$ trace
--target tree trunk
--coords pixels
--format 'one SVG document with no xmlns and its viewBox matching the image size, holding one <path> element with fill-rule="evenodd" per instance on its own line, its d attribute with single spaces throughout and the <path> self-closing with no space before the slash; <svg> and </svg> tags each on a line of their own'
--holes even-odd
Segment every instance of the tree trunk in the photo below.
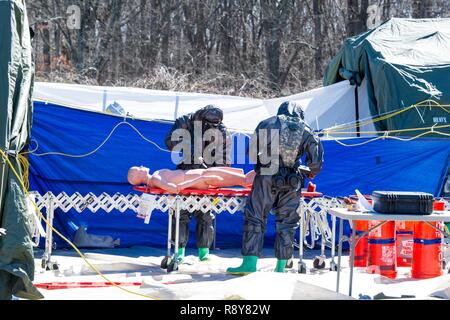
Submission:
<svg viewBox="0 0 450 320">
<path fill-rule="evenodd" d="M 315 52 L 315 71 L 316 79 L 320 79 L 322 76 L 323 52 L 322 50 L 323 46 L 323 42 L 322 23 L 324 11 L 324 0 L 314 0 L 313 3 L 314 30 L 315 47 L 317 48 Z"/>
<path fill-rule="evenodd" d="M 286 22 L 286 16 L 288 12 L 288 1 L 281 1 L 261 0 L 262 18 L 263 18 L 262 25 L 263 31 L 265 35 L 265 42 L 266 64 L 267 67 L 269 84 L 272 90 L 276 92 L 280 92 L 280 47 L 282 35 L 282 27 Z"/>
<path fill-rule="evenodd" d="M 358 0 L 347 0 L 347 28 L 346 26 L 347 32 L 347 36 L 354 36 L 357 34 L 358 16 L 358 11 L 359 13 L 358 6 Z"/>
<path fill-rule="evenodd" d="M 42 31 L 43 37 L 43 52 L 42 50 L 43 55 L 43 59 L 44 67 L 43 71 L 46 72 L 51 72 L 51 62 L 50 49 L 51 51 L 50 42 L 50 33 L 48 24 L 46 23 Z"/>
<path fill-rule="evenodd" d="M 391 15 L 391 0 L 384 0 L 383 7 L 382 16 L 382 20 L 385 21 L 389 19 L 390 19 Z"/>
<path fill-rule="evenodd" d="M 367 17 L 368 19 L 367 11 L 369 4 L 369 0 L 361 0 L 360 9 L 359 21 L 358 26 L 358 33 L 362 33 L 366 31 L 367 31 Z"/>
<path fill-rule="evenodd" d="M 117 49 L 113 47 L 111 50 L 108 50 L 110 44 L 114 41 L 120 41 L 120 36 L 118 37 L 116 36 L 120 34 L 120 20 L 122 4 L 123 4 L 122 0 L 112 0 L 111 8 L 111 12 L 109 17 L 106 31 L 104 35 L 100 41 L 99 52 L 99 56 L 95 64 L 98 73 L 97 77 L 97 81 L 101 84 L 108 78 L 107 70 L 108 70 L 107 66 L 113 66 L 109 53 L 112 52 L 113 58 Z"/>
<path fill-rule="evenodd" d="M 230 0 L 222 0 L 221 5 L 222 10 L 222 14 L 220 20 L 219 28 L 220 32 L 220 50 L 222 61 L 223 61 L 225 70 L 230 71 L 232 66 L 230 58 L 231 48 L 231 38 L 228 34 L 231 32 L 230 27 Z"/>
<path fill-rule="evenodd" d="M 169 43 L 172 30 L 172 13 L 177 7 L 172 0 L 166 0 L 161 8 L 162 14 L 161 46 L 161 63 L 166 66 L 170 65 Z"/>
<path fill-rule="evenodd" d="M 57 24 L 53 24 L 53 28 L 54 46 L 54 57 L 55 57 L 59 58 L 61 54 L 61 32 L 58 25 Z M 56 0 L 53 0 L 53 11 L 56 16 L 59 16 L 60 14 L 59 9 L 56 3 Z"/>
<path fill-rule="evenodd" d="M 150 63 L 150 67 L 154 67 L 157 62 L 157 54 L 159 50 L 158 40 L 160 36 L 160 29 L 158 25 L 158 19 L 159 15 L 158 12 L 160 4 L 158 0 L 150 0 L 150 19 L 149 42 L 146 48 L 148 58 Z"/>
<path fill-rule="evenodd" d="M 430 18 L 434 17 L 433 6 L 433 1 L 431 0 L 413 0 L 412 6 L 413 10 L 412 14 L 413 18 Z"/>
</svg>

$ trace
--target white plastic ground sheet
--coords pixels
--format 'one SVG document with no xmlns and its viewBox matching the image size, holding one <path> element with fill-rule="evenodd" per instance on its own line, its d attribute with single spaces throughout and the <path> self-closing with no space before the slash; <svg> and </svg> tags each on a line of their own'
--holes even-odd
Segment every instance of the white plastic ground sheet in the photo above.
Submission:
<svg viewBox="0 0 450 320">
<path fill-rule="evenodd" d="M 155 299 L 174 300 L 182 299 L 207 300 L 239 299 L 252 300 L 343 299 L 347 298 L 349 278 L 348 257 L 343 257 L 343 270 L 341 278 L 341 295 L 335 294 L 337 273 L 326 270 L 312 270 L 312 259 L 317 252 L 308 251 L 306 260 L 308 274 L 296 274 L 297 260 L 294 264 L 294 268 L 283 274 L 273 272 L 276 262 L 273 256 L 273 249 L 264 249 L 265 257 L 258 260 L 258 272 L 244 277 L 234 276 L 225 274 L 226 267 L 239 265 L 241 261 L 240 250 L 213 250 L 209 261 L 201 262 L 196 258 L 194 249 L 188 249 L 185 263 L 179 266 L 179 271 L 169 274 L 158 266 L 166 250 L 143 247 L 135 247 L 128 249 L 114 249 L 85 251 L 88 259 L 111 280 L 117 282 L 141 282 L 142 286 L 127 286 L 123 288 Z M 398 278 L 393 280 L 377 275 L 367 274 L 364 269 L 356 268 L 354 276 L 353 297 L 357 299 L 362 295 L 372 297 L 381 293 L 389 297 L 413 296 L 417 299 L 433 299 L 449 297 L 450 291 L 450 275 L 446 273 L 440 277 L 424 280 L 415 280 L 410 278 L 408 268 L 398 268 Z M 56 251 L 53 257 L 60 264 L 60 271 L 45 271 L 40 268 L 40 252 L 36 252 L 36 274 L 34 283 L 63 282 L 105 282 L 103 278 L 97 275 L 72 251 Z M 106 288 L 87 288 L 48 290 L 40 289 L 46 299 L 55 300 L 81 299 L 86 300 L 120 300 L 145 299 L 145 297 L 134 295 L 113 287 Z"/>
<path fill-rule="evenodd" d="M 109 105 L 115 102 L 119 103 L 125 111 L 137 118 L 148 119 L 173 120 L 180 116 L 194 111 L 209 104 L 215 104 L 224 110 L 224 122 L 231 130 L 252 132 L 260 121 L 276 114 L 279 105 L 285 101 L 293 101 L 301 104 L 306 113 L 306 121 L 315 129 L 325 129 L 336 125 L 355 121 L 355 103 L 354 86 L 350 85 L 348 81 L 343 81 L 333 85 L 316 89 L 290 96 L 273 99 L 257 99 L 231 96 L 142 89 L 138 88 L 112 87 L 106 87 L 66 84 L 36 82 L 34 92 L 33 99 L 75 108 L 99 112 L 103 112 Z M 359 110 L 361 119 L 370 117 L 366 85 L 365 81 L 359 89 Z M 373 131 L 374 127 L 370 125 L 362 129 L 368 131 Z"/>
</svg>

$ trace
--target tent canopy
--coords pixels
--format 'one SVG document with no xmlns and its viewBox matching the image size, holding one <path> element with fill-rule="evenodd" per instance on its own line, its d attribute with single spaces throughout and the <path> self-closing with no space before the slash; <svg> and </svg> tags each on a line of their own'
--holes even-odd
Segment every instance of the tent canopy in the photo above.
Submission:
<svg viewBox="0 0 450 320">
<path fill-rule="evenodd" d="M 109 105 L 116 102 L 121 106 L 125 113 L 129 113 L 136 118 L 143 119 L 174 120 L 178 117 L 197 110 L 209 104 L 215 104 L 224 110 L 224 122 L 229 129 L 236 131 L 253 132 L 259 122 L 271 116 L 276 115 L 279 105 L 287 100 L 299 103 L 305 111 L 306 121 L 315 129 L 324 129 L 341 124 L 355 121 L 354 96 L 354 90 L 347 80 L 331 86 L 319 88 L 287 97 L 272 99 L 257 99 L 234 96 L 154 90 L 136 88 L 114 87 L 106 87 L 36 82 L 34 93 L 34 100 L 54 103 L 58 105 L 74 107 L 81 109 L 99 112 L 105 112 Z M 361 118 L 370 117 L 367 101 L 367 95 L 362 91 L 360 99 Z M 368 129 L 374 129 L 372 124 Z"/>
<path fill-rule="evenodd" d="M 450 19 L 407 19 L 393 18 L 376 28 L 346 40 L 343 47 L 329 65 L 325 73 L 324 86 L 335 84 L 345 79 L 340 72 L 341 68 L 348 71 L 357 72 L 365 81 L 370 111 L 375 116 L 398 110 L 418 103 L 422 101 L 431 99 L 442 104 L 450 104 L 450 82 L 448 81 L 450 72 Z M 445 109 L 438 106 L 426 107 L 426 102 L 423 106 L 413 108 L 394 117 L 375 123 L 377 129 L 381 131 L 415 128 L 428 128 L 434 125 L 450 125 L 449 108 Z M 400 132 L 399 135 L 411 135 L 418 132 Z M 445 133 L 450 133 L 450 127 L 439 129 Z"/>
</svg>

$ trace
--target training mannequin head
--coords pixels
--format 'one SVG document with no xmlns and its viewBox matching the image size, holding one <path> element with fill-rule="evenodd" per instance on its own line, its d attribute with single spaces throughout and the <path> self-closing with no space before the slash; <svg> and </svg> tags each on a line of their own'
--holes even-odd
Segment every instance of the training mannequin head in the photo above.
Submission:
<svg viewBox="0 0 450 320">
<path fill-rule="evenodd" d="M 148 181 L 151 177 L 149 173 L 149 169 L 142 166 L 140 167 L 133 167 L 129 169 L 128 174 L 128 182 L 133 185 L 138 185 L 147 184 Z"/>
</svg>

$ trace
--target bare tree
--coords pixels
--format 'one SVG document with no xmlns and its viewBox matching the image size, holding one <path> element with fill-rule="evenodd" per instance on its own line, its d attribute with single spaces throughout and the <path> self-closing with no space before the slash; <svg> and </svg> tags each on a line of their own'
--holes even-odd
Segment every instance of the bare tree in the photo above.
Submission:
<svg viewBox="0 0 450 320">
<path fill-rule="evenodd" d="M 450 13 L 450 0 L 248 0 L 35 0 L 27 3 L 30 20 L 36 30 L 35 47 L 38 79 L 98 84 L 133 85 L 157 89 L 188 90 L 257 96 L 273 96 L 298 92 L 320 85 L 327 62 L 336 54 L 346 37 L 356 35 L 366 30 L 368 18 L 372 19 L 371 27 L 376 26 L 380 19 L 387 20 L 392 16 L 401 17 L 448 17 Z M 74 5 L 79 7 L 81 22 L 78 28 L 69 27 L 68 21 L 71 14 L 68 8 Z M 368 7 L 371 7 L 371 18 L 367 16 Z M 377 21 L 372 18 L 374 13 L 380 16 Z"/>
</svg>

